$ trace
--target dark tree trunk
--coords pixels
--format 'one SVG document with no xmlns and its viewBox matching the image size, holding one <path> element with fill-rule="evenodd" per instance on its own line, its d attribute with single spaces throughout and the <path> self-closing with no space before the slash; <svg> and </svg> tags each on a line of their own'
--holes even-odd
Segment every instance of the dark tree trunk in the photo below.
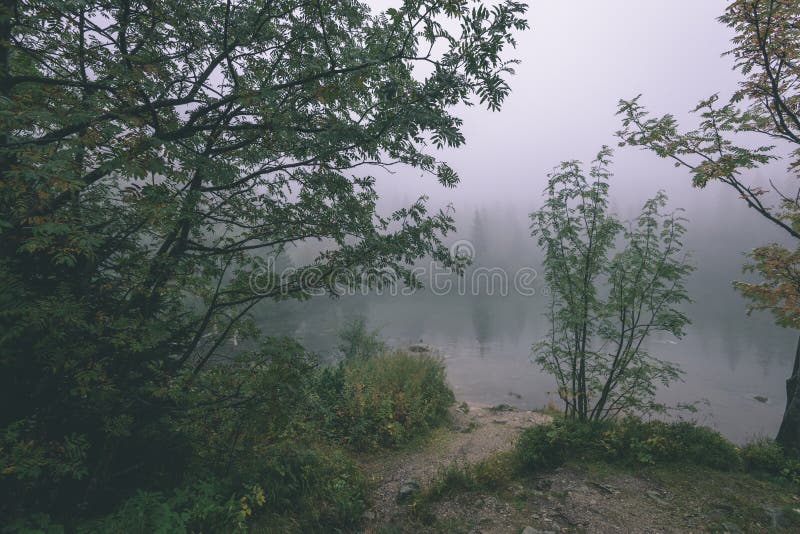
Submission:
<svg viewBox="0 0 800 534">
<path fill-rule="evenodd" d="M 787 401 L 785 410 L 779 431 L 775 440 L 786 449 L 800 450 L 800 386 L 800 353 L 800 340 L 799 338 L 794 361 L 792 373 L 786 384 Z"/>
</svg>

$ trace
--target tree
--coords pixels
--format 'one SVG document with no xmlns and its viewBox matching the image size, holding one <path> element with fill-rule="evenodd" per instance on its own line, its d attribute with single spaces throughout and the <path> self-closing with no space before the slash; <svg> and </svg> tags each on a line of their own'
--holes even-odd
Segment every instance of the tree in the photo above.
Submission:
<svg viewBox="0 0 800 534">
<path fill-rule="evenodd" d="M 491 246 L 492 242 L 487 231 L 488 222 L 486 213 L 477 207 L 474 212 L 470 236 L 474 251 L 474 257 L 472 263 L 473 267 L 492 265 L 491 254 L 493 250 Z"/>
<path fill-rule="evenodd" d="M 642 345 L 652 332 L 667 332 L 681 338 L 689 320 L 677 307 L 689 299 L 683 284 L 691 269 L 682 250 L 683 220 L 675 213 L 663 214 L 668 199 L 662 191 L 646 202 L 638 218 L 625 227 L 608 210 L 610 149 L 605 148 L 599 153 L 587 177 L 577 161 L 563 162 L 549 177 L 544 206 L 531 214 L 533 232 L 545 253 L 544 268 L 551 299 L 548 315 L 550 330 L 545 339 L 533 346 L 537 363 L 555 377 L 567 416 L 581 420 L 604 420 L 622 413 L 649 413 L 666 410 L 655 398 L 657 384 L 667 385 L 680 377 L 680 370 L 674 365 L 651 356 Z M 625 247 L 614 255 L 615 242 L 621 233 Z"/>
<path fill-rule="evenodd" d="M 694 111 L 700 114 L 701 121 L 698 129 L 681 132 L 673 115 L 651 118 L 640 102 L 640 96 L 628 101 L 620 101 L 619 112 L 623 117 L 623 128 L 618 134 L 624 144 L 644 147 L 662 157 L 673 159 L 676 166 L 690 169 L 694 186 L 702 188 L 714 179 L 733 189 L 742 201 L 776 227 L 778 234 L 795 241 L 800 240 L 800 186 L 788 191 L 777 186 L 770 180 L 768 184 L 754 185 L 747 180 L 746 172 L 778 159 L 774 142 L 791 148 L 787 168 L 788 175 L 795 174 L 800 166 L 800 63 L 800 6 L 795 2 L 776 0 L 738 0 L 730 3 L 719 20 L 734 30 L 733 47 L 727 54 L 735 59 L 735 67 L 744 77 L 728 103 L 720 105 L 718 94 L 702 101 Z M 778 243 L 770 243 L 751 251 L 747 270 L 760 275 L 762 281 L 755 283 L 737 281 L 735 285 L 750 302 L 749 309 L 772 310 L 780 326 L 800 328 L 800 249 L 794 244 L 794 250 Z M 776 440 L 786 448 L 800 449 L 800 344 L 799 340 L 791 376 L 786 382 L 787 404 Z M 736 134 L 748 134 L 745 144 L 740 144 Z M 768 142 L 761 147 L 751 143 Z"/>
<path fill-rule="evenodd" d="M 202 374 L 234 331 L 256 333 L 245 321 L 250 309 L 264 299 L 304 298 L 311 289 L 333 293 L 373 272 L 388 273 L 417 284 L 409 265 L 426 254 L 449 265 L 455 262 L 439 239 L 454 228 L 446 212 L 429 213 L 423 198 L 389 215 L 377 213 L 372 168 L 405 165 L 433 175 L 447 187 L 458 183 L 456 172 L 430 154 L 427 147 L 459 146 L 465 141 L 453 106 L 479 103 L 496 111 L 510 90 L 506 81 L 515 61 L 502 58 L 516 31 L 526 28 L 524 3 L 504 0 L 489 7 L 460 0 L 405 0 L 400 7 L 376 14 L 357 1 L 301 0 L 109 0 L 99 1 L 3 0 L 0 10 L 0 358 L 0 447 L 4 452 L 0 483 L 4 498 L 0 513 L 33 500 L 61 515 L 119 495 L 108 488 L 156 479 L 154 473 L 174 470 L 176 446 L 160 415 L 174 408 L 165 392 L 177 376 Z M 281 277 L 268 258 L 290 244 L 313 238 L 329 243 L 313 262 Z"/>
</svg>

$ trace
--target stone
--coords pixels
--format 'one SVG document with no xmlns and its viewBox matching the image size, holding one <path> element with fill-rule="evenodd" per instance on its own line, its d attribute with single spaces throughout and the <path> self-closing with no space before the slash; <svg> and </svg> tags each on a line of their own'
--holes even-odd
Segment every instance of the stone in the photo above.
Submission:
<svg viewBox="0 0 800 534">
<path fill-rule="evenodd" d="M 782 509 L 774 507 L 765 507 L 764 509 L 769 519 L 771 528 L 785 528 L 791 526 L 791 521 L 787 518 L 785 513 Z"/>
<path fill-rule="evenodd" d="M 552 481 L 548 479 L 540 479 L 535 482 L 535 488 L 540 491 L 546 491 L 551 489 L 552 485 Z"/>
<path fill-rule="evenodd" d="M 739 534 L 742 532 L 741 531 L 738 526 L 732 523 L 722 523 L 721 525 L 725 532 L 732 534 Z"/>
<path fill-rule="evenodd" d="M 653 490 L 646 491 L 646 495 L 652 499 L 653 501 L 662 506 L 666 506 L 668 504 L 666 500 L 657 492 Z"/>
<path fill-rule="evenodd" d="M 613 495 L 619 493 L 619 490 L 609 484 L 605 484 L 597 482 L 591 482 L 589 483 L 604 493 L 609 495 Z"/>
<path fill-rule="evenodd" d="M 365 511 L 362 515 L 362 519 L 365 521 L 373 521 L 376 517 L 375 513 L 372 511 L 367 510 L 369 511 Z"/>
<path fill-rule="evenodd" d="M 414 480 L 410 480 L 403 483 L 400 487 L 398 491 L 397 498 L 397 503 L 404 503 L 409 501 L 414 496 L 420 492 L 420 486 L 418 482 Z"/>
<path fill-rule="evenodd" d="M 722 520 L 731 516 L 735 511 L 735 507 L 727 503 L 715 503 L 713 507 L 708 514 L 710 518 Z"/>
</svg>

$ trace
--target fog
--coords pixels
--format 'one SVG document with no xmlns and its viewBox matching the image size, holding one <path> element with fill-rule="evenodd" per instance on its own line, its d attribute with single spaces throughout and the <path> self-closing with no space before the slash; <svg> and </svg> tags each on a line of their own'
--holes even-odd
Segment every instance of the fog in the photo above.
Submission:
<svg viewBox="0 0 800 534">
<path fill-rule="evenodd" d="M 540 206 L 548 172 L 562 160 L 576 159 L 589 162 L 604 144 L 616 147 L 620 119 L 615 114 L 618 101 L 642 94 L 642 101 L 653 114 L 673 113 L 682 125 L 692 127 L 697 119 L 689 112 L 700 100 L 717 93 L 725 100 L 735 91 L 739 75 L 732 70 L 732 58 L 720 56 L 730 47 L 731 31 L 716 21 L 727 2 L 707 0 L 613 1 L 535 1 L 528 14 L 532 29 L 519 36 L 515 56 L 522 61 L 511 81 L 512 91 L 501 112 L 492 113 L 477 106 L 456 111 L 464 120 L 466 146 L 436 153 L 459 173 L 462 182 L 455 189 L 442 188 L 433 177 L 410 170 L 377 173 L 381 209 L 391 210 L 427 194 L 431 208 L 453 207 L 460 232 L 449 240 L 466 239 L 475 244 L 476 264 L 513 271 L 523 266 L 539 267 L 541 254 L 529 234 L 527 213 Z M 717 427 L 730 438 L 741 441 L 754 434 L 774 434 L 785 403 L 783 381 L 789 375 L 795 334 L 775 326 L 767 314 L 746 315 L 744 300 L 732 290 L 731 281 L 742 278 L 743 253 L 760 244 L 780 240 L 781 234 L 750 209 L 730 190 L 714 183 L 702 190 L 692 188 L 688 172 L 650 153 L 626 147 L 615 149 L 611 186 L 612 206 L 622 219 L 635 216 L 645 199 L 662 189 L 669 195 L 671 206 L 684 208 L 690 221 L 686 243 L 697 271 L 688 284 L 695 302 L 686 309 L 694 323 L 683 340 L 655 339 L 651 351 L 681 364 L 687 372 L 684 382 L 661 394 L 666 401 L 681 402 L 708 399 L 698 419 Z M 322 299 L 282 307 L 278 313 L 266 306 L 258 314 L 264 332 L 295 334 L 315 351 L 331 346 L 337 329 L 351 316 L 362 314 L 395 343 L 423 341 L 436 345 L 447 359 L 449 377 L 460 398 L 487 403 L 509 402 L 535 408 L 552 398 L 553 381 L 530 362 L 530 347 L 546 330 L 540 297 L 481 295 L 435 294 L 428 289 L 410 297 L 390 296 L 347 297 L 334 301 Z M 781 164 L 751 174 L 753 183 L 788 179 Z M 754 394 L 770 397 L 765 405 L 754 400 Z M 301 248 L 289 252 L 300 258 L 305 253 Z M 369 2 L 379 9 L 391 2 Z"/>
</svg>

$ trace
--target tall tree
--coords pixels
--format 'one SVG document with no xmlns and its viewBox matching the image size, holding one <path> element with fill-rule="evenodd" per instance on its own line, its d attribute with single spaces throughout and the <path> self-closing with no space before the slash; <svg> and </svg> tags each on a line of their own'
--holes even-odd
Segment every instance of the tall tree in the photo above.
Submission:
<svg viewBox="0 0 800 534">
<path fill-rule="evenodd" d="M 747 172 L 777 159 L 774 143 L 791 147 L 786 173 L 795 176 L 800 164 L 800 9 L 798 2 L 781 0 L 738 0 L 730 3 L 719 20 L 734 30 L 733 48 L 727 54 L 735 59 L 735 67 L 743 76 L 739 88 L 728 103 L 721 105 L 717 94 L 702 102 L 695 109 L 702 119 L 698 129 L 680 133 L 676 119 L 671 115 L 651 119 L 637 98 L 620 102 L 619 112 L 623 117 L 623 128 L 619 133 L 623 144 L 645 147 L 662 157 L 673 158 L 676 166 L 690 169 L 694 186 L 703 188 L 711 181 L 718 181 L 733 189 L 741 200 L 776 227 L 778 236 L 800 241 L 800 187 L 789 185 L 791 191 L 777 187 L 771 179 L 767 184 L 753 185 L 746 177 Z M 760 275 L 761 283 L 736 282 L 735 285 L 750 302 L 751 309 L 771 310 L 781 326 L 800 328 L 800 249 L 773 243 L 756 248 L 751 254 L 752 262 L 745 268 Z M 786 384 L 787 404 L 776 440 L 786 447 L 800 449 L 800 341 L 791 374 Z M 752 145 L 753 135 L 762 138 L 763 146 Z M 742 144 L 736 134 L 749 134 Z"/>
<path fill-rule="evenodd" d="M 0 449 L 23 456 L 4 456 L 0 479 L 4 498 L 0 513 L 33 491 L 64 511 L 109 494 L 105 489 L 129 477 L 147 478 L 156 457 L 168 462 L 158 415 L 170 407 L 163 393 L 164 383 L 179 373 L 200 374 L 235 330 L 245 332 L 247 312 L 262 299 L 306 295 L 309 289 L 333 292 L 371 272 L 391 273 L 415 284 L 409 263 L 426 254 L 447 264 L 454 261 L 439 238 L 454 228 L 449 214 L 428 212 L 424 198 L 390 214 L 377 213 L 372 167 L 407 165 L 431 174 L 448 187 L 459 182 L 455 171 L 429 153 L 428 147 L 458 146 L 465 142 L 453 106 L 479 103 L 497 111 L 507 95 L 514 61 L 503 57 L 515 31 L 526 28 L 524 3 L 505 0 L 486 6 L 461 0 L 407 0 L 381 14 L 354 0 L 3 0 L 0 10 L 0 326 Z M 267 258 L 290 243 L 319 238 L 331 243 L 311 262 L 282 277 Z M 25 469 L 24 458 L 35 458 L 35 466 Z"/>
</svg>

